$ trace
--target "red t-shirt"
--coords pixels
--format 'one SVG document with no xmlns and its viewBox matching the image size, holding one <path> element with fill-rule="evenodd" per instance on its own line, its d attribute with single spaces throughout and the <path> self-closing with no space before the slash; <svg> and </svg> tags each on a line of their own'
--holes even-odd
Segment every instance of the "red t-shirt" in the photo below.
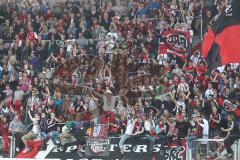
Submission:
<svg viewBox="0 0 240 160">
<path fill-rule="evenodd" d="M 198 65 L 196 68 L 197 73 L 200 74 L 205 74 L 207 70 L 207 69 L 206 65 L 200 66 L 202 65 Z"/>
<path fill-rule="evenodd" d="M 182 69 L 185 71 L 189 72 L 190 71 L 194 71 L 194 66 L 186 66 Z"/>
<path fill-rule="evenodd" d="M 34 32 L 29 32 L 27 37 L 32 43 L 35 39 L 35 37 Z"/>
</svg>

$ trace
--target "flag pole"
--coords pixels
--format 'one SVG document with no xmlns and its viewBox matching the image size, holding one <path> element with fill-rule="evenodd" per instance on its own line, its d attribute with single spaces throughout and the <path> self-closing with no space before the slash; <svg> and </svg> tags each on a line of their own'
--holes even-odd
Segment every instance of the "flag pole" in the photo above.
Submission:
<svg viewBox="0 0 240 160">
<path fill-rule="evenodd" d="M 203 22 L 202 13 L 201 15 L 201 33 L 200 37 L 201 35 L 201 41 L 203 38 Z"/>
</svg>

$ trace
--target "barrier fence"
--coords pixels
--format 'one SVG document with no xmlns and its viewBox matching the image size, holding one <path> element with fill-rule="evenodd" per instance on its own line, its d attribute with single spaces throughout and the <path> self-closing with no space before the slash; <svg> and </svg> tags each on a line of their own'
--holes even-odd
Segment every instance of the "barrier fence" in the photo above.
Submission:
<svg viewBox="0 0 240 160">
<path fill-rule="evenodd" d="M 3 141 L 3 137 L 0 136 L 0 158 L 4 158 L 2 157 L 9 158 L 14 158 L 15 156 L 15 149 L 16 151 L 15 146 L 16 146 L 15 142 L 15 138 L 12 136 L 7 137 L 9 138 L 9 151 L 6 153 L 4 153 L 3 148 L 4 143 Z"/>
<path fill-rule="evenodd" d="M 189 149 L 189 148 L 186 144 L 186 160 L 200 159 L 203 160 L 226 160 L 230 159 L 226 157 L 227 153 L 226 151 L 223 143 L 224 139 L 198 139 L 193 141 L 193 149 Z M 232 146 L 232 148 L 234 152 L 233 159 L 231 160 L 239 160 L 240 158 L 240 153 L 238 153 L 240 150 L 240 143 L 238 139 Z"/>
</svg>

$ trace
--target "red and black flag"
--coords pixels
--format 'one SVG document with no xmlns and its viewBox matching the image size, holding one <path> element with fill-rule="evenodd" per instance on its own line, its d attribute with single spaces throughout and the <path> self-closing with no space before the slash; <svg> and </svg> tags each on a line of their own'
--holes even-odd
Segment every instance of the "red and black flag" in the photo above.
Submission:
<svg viewBox="0 0 240 160">
<path fill-rule="evenodd" d="M 159 54 L 173 54 L 183 59 L 185 59 L 190 46 L 190 34 L 187 32 L 185 32 L 177 30 L 167 30 L 169 31 L 164 31 L 162 35 L 162 39 L 159 48 Z"/>
<path fill-rule="evenodd" d="M 216 21 L 210 28 L 204 39 L 203 44 L 202 53 L 204 59 L 205 57 L 208 64 L 210 69 L 216 68 L 216 67 L 230 63 L 239 63 L 240 61 L 240 9 L 240 0 L 232 0 L 231 5 L 226 9 L 224 13 L 220 15 L 218 19 Z"/>
</svg>

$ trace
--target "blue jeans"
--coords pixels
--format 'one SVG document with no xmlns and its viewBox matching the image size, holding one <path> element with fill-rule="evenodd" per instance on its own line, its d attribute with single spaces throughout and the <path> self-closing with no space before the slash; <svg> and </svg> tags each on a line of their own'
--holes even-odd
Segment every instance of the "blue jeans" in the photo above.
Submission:
<svg viewBox="0 0 240 160">
<path fill-rule="evenodd" d="M 45 140 L 47 138 L 47 134 L 44 132 L 40 132 L 40 136 L 42 140 Z"/>
<path fill-rule="evenodd" d="M 150 136 L 152 135 L 147 134 L 145 135 L 148 141 L 150 141 L 150 151 L 154 150 L 153 149 L 153 148 L 155 141 L 154 137 Z"/>
<path fill-rule="evenodd" d="M 44 132 L 40 132 L 40 136 L 42 140 L 43 146 L 46 146 L 46 142 L 47 134 Z"/>
<path fill-rule="evenodd" d="M 42 140 L 45 145 L 46 143 L 46 138 L 49 136 L 53 142 L 55 146 L 56 145 L 59 144 L 60 140 L 60 135 L 58 131 L 51 131 L 53 132 L 49 132 L 47 135 L 45 132 L 40 132 L 40 135 Z"/>
<path fill-rule="evenodd" d="M 122 136 L 121 134 L 121 138 L 119 142 L 119 147 L 121 151 L 122 152 L 123 152 L 123 148 L 124 144 L 129 137 L 130 139 L 130 135 L 126 134 L 123 134 Z"/>
<path fill-rule="evenodd" d="M 194 152 L 193 143 L 194 140 L 198 139 L 198 137 L 194 135 L 192 135 L 187 137 L 186 136 L 186 141 L 190 150 L 192 151 L 192 156 L 194 156 Z"/>
<path fill-rule="evenodd" d="M 60 135 L 58 131 L 51 131 L 53 132 L 49 132 L 48 134 L 52 141 L 53 141 L 54 145 L 56 145 L 60 143 Z"/>
<path fill-rule="evenodd" d="M 193 149 L 193 141 L 197 139 L 198 139 L 198 137 L 194 135 L 186 137 L 186 141 L 188 145 L 189 149 Z"/>
</svg>

